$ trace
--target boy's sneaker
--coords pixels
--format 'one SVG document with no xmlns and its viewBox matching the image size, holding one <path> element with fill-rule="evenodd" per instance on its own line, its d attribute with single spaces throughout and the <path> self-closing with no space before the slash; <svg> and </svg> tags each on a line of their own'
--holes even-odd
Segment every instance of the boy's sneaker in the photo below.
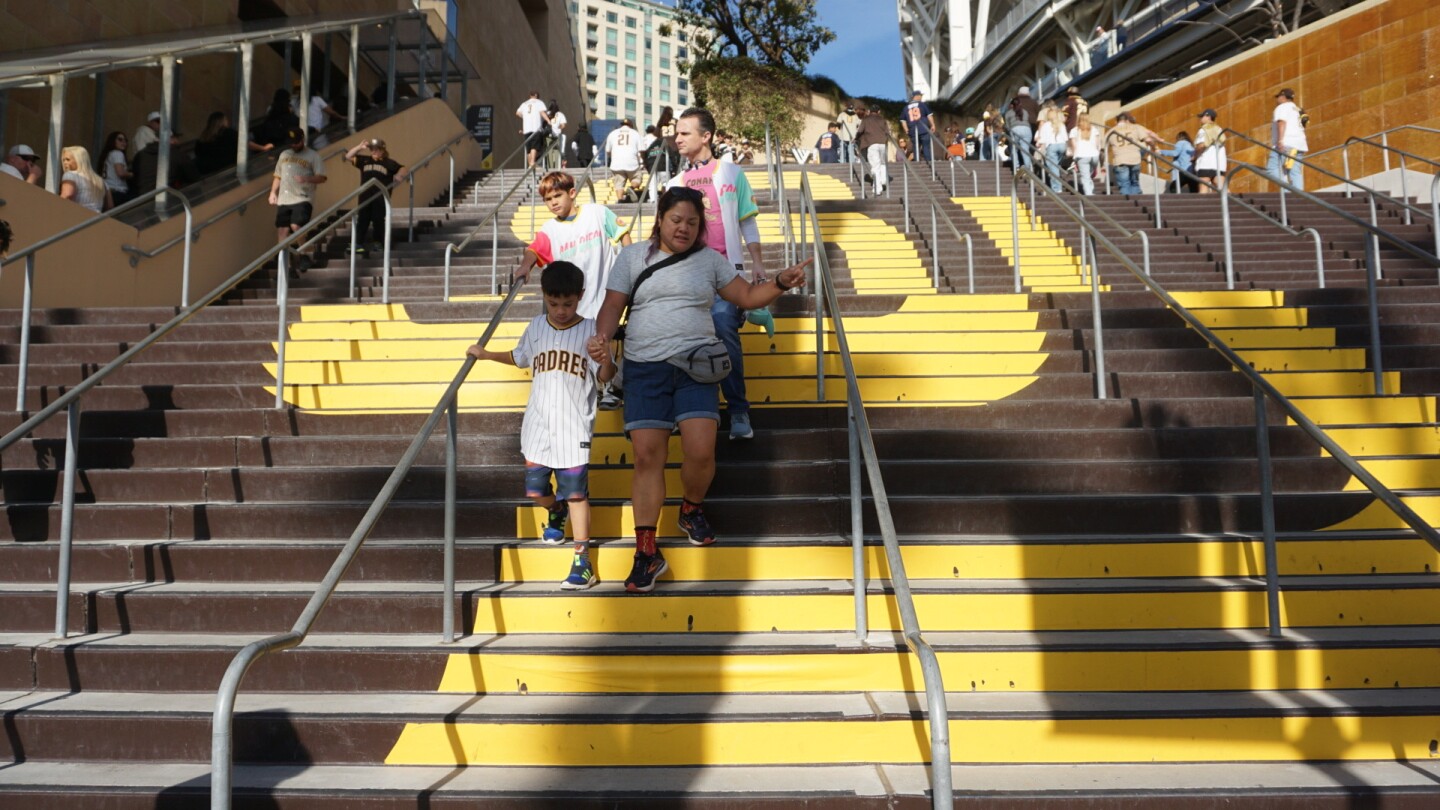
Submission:
<svg viewBox="0 0 1440 810">
<path fill-rule="evenodd" d="M 678 520 L 678 527 L 686 533 L 689 540 L 695 546 L 706 546 L 715 543 L 715 535 L 701 506 L 696 508 L 688 512 L 681 510 Z"/>
<path fill-rule="evenodd" d="M 565 524 L 568 517 L 568 502 L 558 500 L 548 511 L 547 523 L 542 533 L 542 542 L 551 545 L 559 545 L 565 541 Z"/>
<path fill-rule="evenodd" d="M 748 413 L 731 413 L 730 418 L 731 422 L 729 436 L 730 441 L 753 439 L 754 433 Z"/>
<path fill-rule="evenodd" d="M 564 590 L 583 590 L 589 588 L 599 582 L 588 554 L 575 554 L 573 560 L 568 577 L 559 586 Z"/>
<path fill-rule="evenodd" d="M 667 570 L 668 565 L 658 550 L 654 555 L 648 555 L 637 551 L 634 558 L 634 564 L 631 572 L 625 581 L 626 591 L 633 593 L 646 593 L 653 590 L 657 578 Z"/>
<path fill-rule="evenodd" d="M 608 387 L 604 392 L 601 397 L 598 404 L 598 409 L 608 411 L 613 410 L 617 410 L 623 407 L 623 391 L 613 387 Z"/>
</svg>

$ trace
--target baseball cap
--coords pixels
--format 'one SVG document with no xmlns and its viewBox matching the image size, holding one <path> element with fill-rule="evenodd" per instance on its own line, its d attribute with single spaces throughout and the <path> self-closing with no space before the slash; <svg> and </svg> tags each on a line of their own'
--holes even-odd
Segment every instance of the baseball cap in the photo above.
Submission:
<svg viewBox="0 0 1440 810">
<path fill-rule="evenodd" d="M 1217 118 L 1216 110 L 1208 108 L 1197 114 L 1197 117 L 1209 117 L 1213 119 Z"/>
<path fill-rule="evenodd" d="M 1031 93 L 1029 86 L 1021 86 L 1017 92 L 1018 95 L 1023 96 L 1029 96 Z"/>
<path fill-rule="evenodd" d="M 147 121 L 161 121 L 162 119 L 161 113 L 158 111 L 152 111 L 147 117 Z"/>
<path fill-rule="evenodd" d="M 1078 86 L 1072 86 L 1067 89 L 1067 95 L 1080 95 L 1080 91 Z"/>
<path fill-rule="evenodd" d="M 23 144 L 19 144 L 10 148 L 8 152 L 8 156 L 13 157 L 39 157 L 30 146 Z"/>
<path fill-rule="evenodd" d="M 1294 100 L 1294 91 L 1290 88 L 1283 88 L 1276 93 L 1277 97 L 1284 97 L 1290 100 Z"/>
<path fill-rule="evenodd" d="M 372 149 L 386 149 L 387 147 L 385 141 L 379 138 L 373 138 L 368 141 L 367 146 Z"/>
<path fill-rule="evenodd" d="M 303 143 L 305 140 L 305 133 L 297 127 L 292 127 L 288 129 L 286 134 L 288 143 L 293 144 Z"/>
<path fill-rule="evenodd" d="M 914 90 L 911 95 L 912 98 L 923 97 L 923 93 L 919 90 Z"/>
</svg>

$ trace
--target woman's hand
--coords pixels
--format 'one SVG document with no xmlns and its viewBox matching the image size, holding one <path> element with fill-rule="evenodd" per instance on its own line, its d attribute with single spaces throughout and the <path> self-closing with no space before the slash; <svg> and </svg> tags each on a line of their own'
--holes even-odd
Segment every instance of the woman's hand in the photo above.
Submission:
<svg viewBox="0 0 1440 810">
<path fill-rule="evenodd" d="M 811 257 L 779 272 L 776 276 L 777 281 L 779 285 L 788 288 L 793 288 L 804 284 L 806 276 L 806 268 L 813 264 L 815 258 Z"/>
</svg>

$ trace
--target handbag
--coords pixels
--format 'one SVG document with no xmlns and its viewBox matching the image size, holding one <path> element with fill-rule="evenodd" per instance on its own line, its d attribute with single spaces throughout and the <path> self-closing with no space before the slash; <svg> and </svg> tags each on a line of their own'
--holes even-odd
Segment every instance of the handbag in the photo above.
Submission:
<svg viewBox="0 0 1440 810">
<path fill-rule="evenodd" d="M 730 374 L 732 366 L 728 350 L 720 338 L 713 338 L 692 349 L 687 350 L 667 358 L 666 362 L 684 371 L 697 382 L 705 384 L 719 383 Z"/>
</svg>

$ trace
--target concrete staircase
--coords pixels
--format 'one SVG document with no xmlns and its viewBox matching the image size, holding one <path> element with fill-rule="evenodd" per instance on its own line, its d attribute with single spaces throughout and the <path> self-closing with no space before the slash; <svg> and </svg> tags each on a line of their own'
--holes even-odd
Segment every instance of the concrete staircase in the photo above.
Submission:
<svg viewBox="0 0 1440 810">
<path fill-rule="evenodd" d="M 1035 212 L 1050 234 L 1024 239 L 1021 294 L 1014 294 L 1007 205 L 934 184 L 955 225 L 975 239 L 977 295 L 965 295 L 965 251 L 899 199 L 845 200 L 839 173 L 817 170 L 817 205 L 926 637 L 939 653 L 948 692 L 957 804 L 969 807 L 1431 807 L 1437 800 L 1439 557 L 1271 409 L 1284 636 L 1267 636 L 1252 398 L 1248 386 L 1195 332 L 1101 256 L 1108 399 L 1096 400 L 1093 316 L 1069 220 L 1045 202 Z M 236 724 L 238 806 L 300 808 L 450 806 L 928 807 L 928 733 L 919 668 L 905 649 L 868 498 L 864 506 L 870 637 L 855 639 L 843 383 L 829 336 L 824 402 L 816 402 L 814 314 L 804 295 L 777 301 L 775 336 L 749 326 L 744 335 L 757 439 L 719 446 L 720 467 L 708 506 L 721 542 L 700 550 L 678 541 L 671 499 L 660 525 L 670 572 L 648 597 L 622 592 L 630 555 L 629 447 L 615 412 L 599 417 L 591 480 L 601 586 L 580 594 L 556 591 L 569 557 L 537 543 L 541 517 L 522 499 L 518 435 L 526 376 L 493 364 L 477 366 L 462 393 L 458 644 L 440 644 L 442 444 L 433 440 L 304 646 L 260 661 L 244 682 Z M 379 305 L 374 258 L 356 300 L 335 285 L 349 274 L 337 237 L 330 262 L 293 285 L 284 409 L 274 405 L 274 291 L 260 281 L 201 315 L 85 399 L 69 640 L 52 640 L 63 424 L 56 419 L 0 456 L 7 521 L 0 525 L 0 756 L 0 805 L 32 808 L 205 806 L 213 692 L 235 649 L 289 626 L 494 308 L 487 237 L 458 259 L 448 302 L 440 292 L 441 242 L 467 234 L 499 184 L 491 177 L 457 209 L 424 209 L 414 245 L 397 243 L 390 306 Z M 1363 286 L 1349 233 L 1326 234 L 1328 290 L 1314 290 L 1302 257 L 1271 261 L 1277 229 L 1260 223 L 1236 248 L 1247 290 L 1224 291 L 1210 201 L 1168 197 L 1159 231 L 1141 199 L 1088 199 L 1128 226 L 1150 229 L 1155 276 L 1432 523 L 1440 522 L 1440 434 L 1436 413 L 1440 289 L 1399 265 L 1380 290 L 1386 393 L 1371 394 Z M 37 312 L 28 401 L 38 407 L 170 315 L 167 310 Z M 499 273 L 518 262 L 531 200 L 502 216 Z M 17 314 L 4 315 L 0 391 L 16 382 Z M 539 304 L 525 293 L 494 342 L 512 341 Z M 780 218 L 757 171 L 763 232 L 778 239 Z"/>
</svg>

